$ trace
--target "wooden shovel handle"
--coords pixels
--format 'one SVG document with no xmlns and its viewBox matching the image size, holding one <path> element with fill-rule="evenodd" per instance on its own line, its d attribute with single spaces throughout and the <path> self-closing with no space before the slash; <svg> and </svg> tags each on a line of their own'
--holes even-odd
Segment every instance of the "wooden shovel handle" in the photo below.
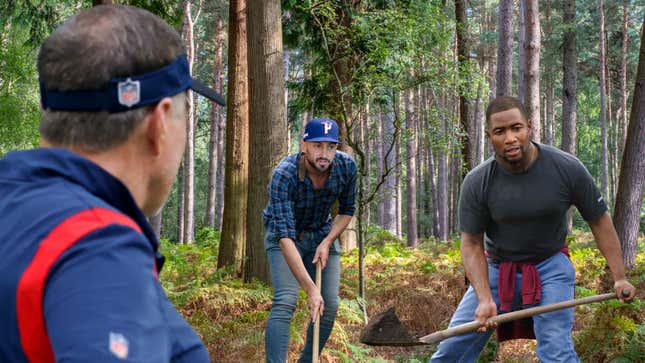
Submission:
<svg viewBox="0 0 645 363">
<path fill-rule="evenodd" d="M 312 363 L 317 363 L 319 358 L 319 343 L 320 321 L 320 314 L 318 314 L 314 323 L 313 339 L 312 350 Z M 321 276 L 322 264 L 319 259 L 316 264 L 316 280 L 315 282 L 319 292 L 321 288 Z"/>
<path fill-rule="evenodd" d="M 586 297 L 578 299 L 565 301 L 541 306 L 534 307 L 497 315 L 489 319 L 492 322 L 499 324 L 521 319 L 540 314 L 586 304 L 608 300 L 617 297 L 615 292 Z M 420 342 L 426 344 L 436 343 L 453 336 L 459 335 L 475 331 L 481 327 L 480 322 L 475 321 L 460 325 L 430 334 L 419 338 Z M 623 291 L 623 295 L 629 295 L 629 292 Z"/>
</svg>

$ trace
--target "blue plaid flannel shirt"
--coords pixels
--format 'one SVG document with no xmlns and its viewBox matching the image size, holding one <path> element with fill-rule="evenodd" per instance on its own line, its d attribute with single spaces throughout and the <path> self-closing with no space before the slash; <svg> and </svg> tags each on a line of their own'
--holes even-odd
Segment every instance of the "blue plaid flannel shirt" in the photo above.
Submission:
<svg viewBox="0 0 645 363">
<path fill-rule="evenodd" d="M 273 233 L 276 240 L 287 237 L 297 242 L 301 232 L 313 232 L 316 239 L 320 241 L 328 234 L 331 228 L 332 220 L 330 214 L 333 203 L 339 200 L 338 214 L 345 215 L 354 215 L 355 208 L 357 167 L 352 157 L 342 151 L 337 151 L 331 167 L 331 173 L 323 188 L 315 190 L 311 181 L 307 176 L 305 165 L 300 153 L 291 155 L 282 160 L 274 170 L 268 187 L 269 201 L 263 212 L 265 230 L 269 233 Z"/>
</svg>

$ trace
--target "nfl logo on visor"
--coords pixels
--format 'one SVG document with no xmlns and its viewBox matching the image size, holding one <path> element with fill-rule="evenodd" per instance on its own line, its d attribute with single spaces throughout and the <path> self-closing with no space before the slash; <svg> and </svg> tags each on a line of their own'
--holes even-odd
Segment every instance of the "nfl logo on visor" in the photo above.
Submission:
<svg viewBox="0 0 645 363">
<path fill-rule="evenodd" d="M 140 102 L 140 81 L 133 81 L 130 77 L 126 81 L 118 83 L 118 102 L 126 107 L 130 107 Z"/>
</svg>

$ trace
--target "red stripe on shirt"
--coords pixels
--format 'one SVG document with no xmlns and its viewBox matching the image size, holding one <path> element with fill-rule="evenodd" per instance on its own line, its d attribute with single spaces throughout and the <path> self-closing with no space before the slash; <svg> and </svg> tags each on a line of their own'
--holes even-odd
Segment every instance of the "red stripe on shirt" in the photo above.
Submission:
<svg viewBox="0 0 645 363">
<path fill-rule="evenodd" d="M 119 224 L 128 226 L 141 233 L 140 227 L 130 218 L 120 213 L 104 208 L 93 208 L 83 211 L 66 219 L 54 228 L 41 243 L 32 260 L 22 275 L 18 284 L 16 301 L 18 326 L 22 347 L 30 363 L 47 363 L 55 361 L 50 341 L 47 334 L 43 311 L 43 299 L 45 284 L 50 270 L 60 256 L 86 235 L 96 230 L 112 224 Z"/>
</svg>

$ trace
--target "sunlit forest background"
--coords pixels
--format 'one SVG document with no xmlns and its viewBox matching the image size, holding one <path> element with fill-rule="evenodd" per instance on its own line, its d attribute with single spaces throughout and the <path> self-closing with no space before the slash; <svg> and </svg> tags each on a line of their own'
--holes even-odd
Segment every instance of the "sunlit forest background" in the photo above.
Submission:
<svg viewBox="0 0 645 363">
<path fill-rule="evenodd" d="M 460 185 L 466 172 L 493 155 L 485 134 L 485 107 L 497 95 L 514 95 L 523 101 L 535 128 L 535 141 L 553 145 L 577 156 L 589 170 L 607 202 L 621 240 L 631 281 L 639 290 L 639 299 L 631 305 L 608 302 L 577 308 L 574 335 L 577 350 L 584 362 L 644 362 L 645 320 L 642 298 L 645 287 L 645 267 L 643 187 L 645 180 L 645 53 L 641 45 L 645 0 L 448 1 L 430 0 L 182 0 L 89 1 L 85 0 L 1 0 L 0 13 L 0 153 L 38 147 L 40 108 L 36 59 L 40 43 L 59 24 L 78 10 L 108 2 L 144 7 L 172 24 L 184 38 L 193 74 L 227 96 L 227 108 L 218 107 L 195 95 L 192 99 L 187 126 L 189 138 L 181 170 L 164 210 L 150 220 L 161 239 L 168 263 L 160 278 L 170 297 L 203 337 L 214 361 L 255 362 L 264 360 L 264 326 L 271 304 L 271 288 L 263 241 L 262 209 L 267 201 L 266 187 L 273 167 L 288 153 L 298 152 L 303 123 L 314 117 L 331 117 L 340 123 L 344 150 L 353 155 L 360 169 L 357 217 L 341 240 L 344 251 L 340 314 L 322 361 L 423 361 L 435 348 L 373 348 L 358 343 L 358 335 L 366 319 L 393 304 L 406 325 L 421 335 L 444 328 L 466 287 L 460 262 L 456 209 Z M 611 291 L 610 277 L 586 224 L 574 209 L 569 240 L 578 275 L 577 297 Z M 479 361 L 535 361 L 533 341 L 518 341 L 501 344 L 492 339 Z M 295 359 L 303 343 L 307 314 L 304 293 L 292 325 L 290 359 Z"/>
</svg>

